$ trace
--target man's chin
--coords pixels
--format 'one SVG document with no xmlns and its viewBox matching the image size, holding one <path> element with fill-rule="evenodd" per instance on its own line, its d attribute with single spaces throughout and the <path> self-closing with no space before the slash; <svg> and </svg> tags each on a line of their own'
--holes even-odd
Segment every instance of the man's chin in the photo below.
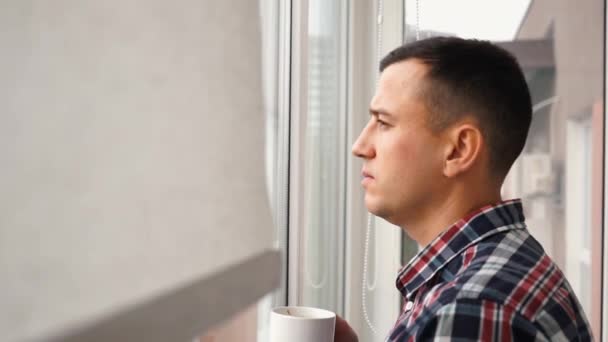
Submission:
<svg viewBox="0 0 608 342">
<path fill-rule="evenodd" d="M 384 208 L 380 202 L 368 195 L 366 195 L 365 198 L 365 205 L 368 211 L 372 214 L 379 217 L 383 217 L 386 213 L 386 209 Z"/>
<path fill-rule="evenodd" d="M 377 217 L 379 217 L 390 223 L 394 225 L 398 225 L 397 220 L 397 216 L 393 215 L 395 212 L 390 210 L 388 207 L 381 202 L 374 199 L 370 197 L 366 196 L 365 199 L 365 204 L 368 211 L 370 213 Z"/>
</svg>

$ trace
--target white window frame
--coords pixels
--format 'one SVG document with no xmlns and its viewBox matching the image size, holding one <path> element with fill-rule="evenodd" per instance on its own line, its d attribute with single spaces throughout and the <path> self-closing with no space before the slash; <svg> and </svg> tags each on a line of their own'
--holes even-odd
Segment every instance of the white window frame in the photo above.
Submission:
<svg viewBox="0 0 608 342">
<path fill-rule="evenodd" d="M 608 284 L 608 253 L 606 253 L 606 246 L 608 246 L 608 234 L 603 230 L 603 236 L 602 255 L 603 263 L 602 267 L 603 271 L 602 278 L 602 326 L 600 336 L 595 336 L 598 341 L 604 340 L 604 337 L 608 328 L 608 295 L 605 290 L 605 284 Z M 604 125 L 603 129 L 604 133 L 604 154 L 603 159 L 604 171 L 603 183 L 608 179 L 608 168 L 605 167 L 608 150 L 608 139 L 605 138 L 605 133 L 607 130 L 606 109 L 606 100 L 608 97 L 608 61 L 606 57 L 606 46 L 608 46 L 608 26 L 604 25 L 605 30 L 604 35 L 604 101 L 603 109 Z M 602 205 L 603 209 L 603 218 L 602 227 L 608 219 L 608 208 L 606 205 L 608 198 L 608 192 L 607 187 L 603 184 L 603 201 Z M 606 22 L 608 15 L 608 5 L 607 7 L 605 1 L 604 10 L 605 8 L 604 18 L 604 22 Z"/>
</svg>

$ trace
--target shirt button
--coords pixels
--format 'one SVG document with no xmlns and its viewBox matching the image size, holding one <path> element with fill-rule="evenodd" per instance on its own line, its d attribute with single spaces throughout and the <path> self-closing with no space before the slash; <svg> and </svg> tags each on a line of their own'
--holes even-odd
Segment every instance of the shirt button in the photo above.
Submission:
<svg viewBox="0 0 608 342">
<path fill-rule="evenodd" d="M 406 311 L 408 311 L 412 309 L 414 305 L 414 303 L 412 302 L 407 302 L 405 308 Z"/>
</svg>

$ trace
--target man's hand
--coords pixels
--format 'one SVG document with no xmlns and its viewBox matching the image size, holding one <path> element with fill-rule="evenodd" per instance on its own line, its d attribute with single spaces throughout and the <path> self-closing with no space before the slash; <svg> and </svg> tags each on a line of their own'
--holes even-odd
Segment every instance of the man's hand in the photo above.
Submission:
<svg viewBox="0 0 608 342">
<path fill-rule="evenodd" d="M 336 314 L 336 322 L 334 342 L 358 342 L 358 338 L 356 334 L 347 322 Z"/>
</svg>

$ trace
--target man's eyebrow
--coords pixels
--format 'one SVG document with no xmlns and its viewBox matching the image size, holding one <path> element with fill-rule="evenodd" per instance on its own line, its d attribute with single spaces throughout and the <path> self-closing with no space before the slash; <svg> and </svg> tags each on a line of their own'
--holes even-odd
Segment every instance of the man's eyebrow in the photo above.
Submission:
<svg viewBox="0 0 608 342">
<path fill-rule="evenodd" d="M 390 117 L 394 117 L 393 116 L 390 112 L 385 109 L 381 108 L 372 108 L 370 107 L 369 111 L 370 115 L 374 115 L 377 116 L 382 115 Z"/>
</svg>

